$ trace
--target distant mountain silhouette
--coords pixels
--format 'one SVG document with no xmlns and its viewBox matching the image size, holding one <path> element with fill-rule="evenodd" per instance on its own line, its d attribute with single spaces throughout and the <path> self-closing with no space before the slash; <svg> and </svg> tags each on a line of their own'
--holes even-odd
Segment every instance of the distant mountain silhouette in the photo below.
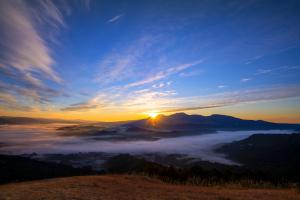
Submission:
<svg viewBox="0 0 300 200">
<path fill-rule="evenodd" d="M 177 113 L 169 116 L 160 115 L 153 119 L 150 118 L 129 123 L 129 126 L 134 126 L 142 128 L 155 128 L 175 130 L 190 130 L 199 129 L 204 130 L 208 129 L 221 130 L 253 130 L 288 129 L 300 129 L 300 124 L 294 124 L 274 123 L 261 120 L 245 120 L 225 115 L 214 114 L 210 116 L 194 115 L 190 115 L 183 113 Z"/>
<path fill-rule="evenodd" d="M 43 118 L 15 117 L 0 116 L 0 125 L 11 124 L 37 124 L 60 123 L 91 123 L 99 125 L 101 124 L 104 125 L 126 126 L 128 130 L 133 131 L 158 131 L 160 129 L 159 131 L 168 130 L 173 131 L 186 131 L 201 130 L 205 131 L 218 130 L 259 130 L 282 129 L 291 129 L 300 130 L 300 124 L 296 124 L 274 123 L 261 120 L 248 120 L 240 119 L 235 117 L 224 115 L 214 114 L 210 116 L 194 115 L 190 115 L 183 113 L 176 113 L 169 116 L 159 115 L 154 119 L 151 118 L 133 121 L 117 122 L 94 122 L 78 120 L 49 119 Z"/>
</svg>

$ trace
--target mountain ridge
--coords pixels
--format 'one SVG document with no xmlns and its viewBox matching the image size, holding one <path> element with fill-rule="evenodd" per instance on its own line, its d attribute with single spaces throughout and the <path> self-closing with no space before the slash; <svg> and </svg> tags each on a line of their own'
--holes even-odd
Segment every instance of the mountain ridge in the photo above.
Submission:
<svg viewBox="0 0 300 200">
<path fill-rule="evenodd" d="M 156 129 L 176 131 L 189 130 L 257 130 L 286 129 L 291 129 L 300 130 L 300 124 L 282 123 L 278 123 L 270 122 L 262 120 L 251 120 L 241 119 L 233 116 L 217 114 L 213 114 L 209 116 L 198 115 L 198 114 L 189 115 L 183 112 L 179 113 L 175 113 L 171 115 L 165 115 L 161 114 L 152 119 L 151 117 L 144 119 L 138 120 L 134 120 L 119 122 L 97 122 L 78 120 L 51 119 L 43 118 L 17 117 L 0 116 L 0 125 L 19 124 L 37 124 L 60 123 L 89 123 L 98 124 L 117 125 L 124 126 L 128 128 Z"/>
<path fill-rule="evenodd" d="M 136 122 L 129 123 L 129 126 L 136 126 L 142 128 L 155 128 L 166 129 L 179 130 L 186 129 L 184 130 L 203 129 L 216 129 L 221 130 L 219 129 L 230 130 L 234 129 L 245 130 L 255 130 L 286 129 L 300 129 L 300 124 L 281 123 L 277 123 L 260 120 L 247 120 L 227 115 L 215 114 L 208 116 L 199 115 L 193 114 L 195 115 L 189 115 L 185 113 L 176 113 L 168 116 L 164 115 L 158 115 L 155 119 L 151 118 L 140 120 L 134 121 Z"/>
</svg>

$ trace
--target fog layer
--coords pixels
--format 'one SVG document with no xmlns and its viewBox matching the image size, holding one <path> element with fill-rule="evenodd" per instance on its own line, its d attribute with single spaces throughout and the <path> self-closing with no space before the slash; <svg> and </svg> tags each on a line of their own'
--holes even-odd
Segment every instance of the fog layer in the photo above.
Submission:
<svg viewBox="0 0 300 200">
<path fill-rule="evenodd" d="M 57 127 L 62 126 L 57 124 L 53 124 L 49 125 L 16 125 L 0 126 L 0 154 L 11 154 L 36 153 L 42 154 L 51 153 L 65 153 L 88 152 L 124 153 L 139 154 L 145 153 L 186 154 L 191 157 L 198 158 L 209 161 L 218 162 L 226 164 L 234 164 L 222 154 L 214 152 L 214 149 L 222 144 L 246 138 L 251 135 L 259 133 L 270 134 L 288 134 L 293 132 L 290 130 L 279 130 L 257 131 L 219 131 L 215 133 L 169 138 L 163 138 L 153 141 L 142 140 L 130 141 L 110 141 L 89 139 L 86 137 L 75 136 L 69 137 L 58 135 Z"/>
</svg>

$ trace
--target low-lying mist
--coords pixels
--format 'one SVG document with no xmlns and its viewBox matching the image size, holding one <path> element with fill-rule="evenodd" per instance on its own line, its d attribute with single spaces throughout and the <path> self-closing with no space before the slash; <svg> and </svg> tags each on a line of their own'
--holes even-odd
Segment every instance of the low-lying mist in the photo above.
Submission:
<svg viewBox="0 0 300 200">
<path fill-rule="evenodd" d="M 209 161 L 227 164 L 234 164 L 222 154 L 214 152 L 214 149 L 224 143 L 228 143 L 236 140 L 240 140 L 246 138 L 251 135 L 259 133 L 270 134 L 288 134 L 293 132 L 291 130 L 245 131 L 219 131 L 216 133 L 202 134 L 198 135 L 169 138 L 162 138 L 155 140 L 131 140 L 127 141 L 117 140 L 98 140 L 94 136 L 93 138 L 78 136 L 62 136 L 57 129 L 62 124 L 50 124 L 46 125 L 9 125 L 0 127 L 0 154 L 25 154 L 35 153 L 42 154 L 57 153 L 61 154 L 82 152 L 95 152 L 118 153 L 126 153 L 135 154 L 152 153 L 175 154 L 185 154 L 191 157 Z"/>
</svg>

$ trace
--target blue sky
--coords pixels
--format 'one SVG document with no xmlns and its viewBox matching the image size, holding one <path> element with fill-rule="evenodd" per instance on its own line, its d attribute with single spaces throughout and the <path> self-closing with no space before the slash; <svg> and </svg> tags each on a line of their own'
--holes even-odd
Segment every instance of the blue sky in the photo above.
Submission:
<svg viewBox="0 0 300 200">
<path fill-rule="evenodd" d="M 261 118 L 273 121 L 300 122 L 300 41 L 300 1 L 180 1 L 15 1 L 2 0 L 1 5 L 0 24 L 1 28 L 0 51 L 0 111 L 5 115 L 10 115 L 75 118 L 110 121 L 141 118 L 149 112 L 171 113 L 175 111 L 203 114 L 219 113 L 230 114 L 245 118 Z"/>
</svg>

